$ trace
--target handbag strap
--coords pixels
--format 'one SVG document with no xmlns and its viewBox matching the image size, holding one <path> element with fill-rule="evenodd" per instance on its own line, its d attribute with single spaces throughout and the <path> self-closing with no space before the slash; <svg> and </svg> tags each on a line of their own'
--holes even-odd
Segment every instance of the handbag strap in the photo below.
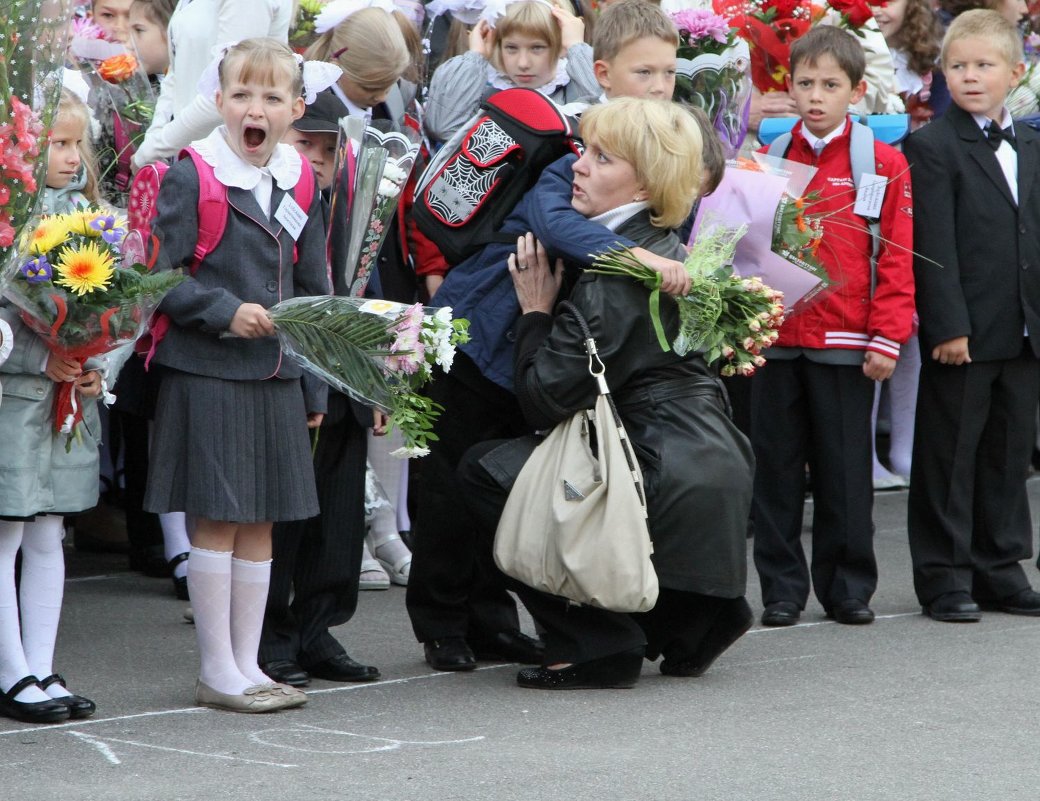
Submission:
<svg viewBox="0 0 1040 801">
<path fill-rule="evenodd" d="M 566 299 L 559 303 L 557 308 L 572 315 L 580 328 L 588 356 L 588 371 L 596 380 L 600 395 L 604 396 L 611 411 L 612 417 L 619 436 L 629 470 L 642 506 L 647 507 L 640 470 L 626 430 L 605 377 L 605 366 L 599 356 L 597 346 L 588 324 L 578 307 Z"/>
</svg>

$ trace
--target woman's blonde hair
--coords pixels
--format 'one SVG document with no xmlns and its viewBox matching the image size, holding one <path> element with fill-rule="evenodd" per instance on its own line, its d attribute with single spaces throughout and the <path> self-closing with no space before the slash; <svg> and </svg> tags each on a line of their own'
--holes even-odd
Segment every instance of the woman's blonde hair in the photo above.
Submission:
<svg viewBox="0 0 1040 801">
<path fill-rule="evenodd" d="M 244 40 L 228 48 L 218 67 L 218 72 L 221 89 L 226 88 L 227 82 L 232 77 L 242 82 L 256 82 L 266 86 L 276 87 L 285 83 L 290 87 L 290 93 L 293 98 L 303 96 L 303 78 L 301 66 L 288 46 L 273 38 L 259 37 Z"/>
<path fill-rule="evenodd" d="M 703 145 L 701 130 L 693 116 L 680 105 L 664 100 L 652 100 L 623 97 L 590 108 L 584 112 L 580 125 L 581 135 L 586 145 L 593 144 L 603 151 L 632 165 L 639 183 L 647 190 L 652 225 L 663 228 L 676 228 L 687 218 L 699 193 L 703 177 L 702 153 Z"/>
<path fill-rule="evenodd" d="M 66 89 L 62 89 L 52 126 L 64 122 L 75 123 L 81 126 L 82 134 L 78 148 L 81 162 L 81 167 L 84 171 L 86 179 L 84 187 L 79 191 L 93 203 L 102 203 L 99 186 L 97 160 L 91 137 L 91 118 L 89 109 L 74 93 Z"/>
<path fill-rule="evenodd" d="M 384 89 L 394 84 L 408 70 L 412 58 L 397 20 L 390 14 L 380 8 L 366 8 L 352 14 L 342 22 L 319 37 L 305 52 L 305 59 L 320 61 L 329 61 L 338 65 L 348 79 L 366 89 Z"/>
<path fill-rule="evenodd" d="M 510 36 L 517 35 L 543 40 L 548 44 L 554 60 L 558 60 L 562 52 L 562 33 L 559 24 L 552 13 L 552 9 L 543 2 L 532 0 L 522 0 L 508 5 L 504 14 L 495 24 L 495 32 L 491 61 L 492 65 L 501 72 L 505 71 L 501 53 L 502 41 Z"/>
</svg>

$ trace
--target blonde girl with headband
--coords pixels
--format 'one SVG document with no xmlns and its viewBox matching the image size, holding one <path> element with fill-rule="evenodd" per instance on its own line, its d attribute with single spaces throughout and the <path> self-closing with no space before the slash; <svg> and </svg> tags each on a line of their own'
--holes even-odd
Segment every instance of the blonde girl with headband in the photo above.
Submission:
<svg viewBox="0 0 1040 801">
<path fill-rule="evenodd" d="M 281 299 L 328 293 L 323 214 L 313 172 L 291 145 L 280 144 L 289 126 L 304 113 L 304 69 L 287 45 L 261 37 L 229 47 L 219 64 L 215 103 L 225 123 L 191 147 L 191 157 L 178 160 L 165 175 L 158 198 L 154 230 L 159 239 L 162 270 L 190 267 L 199 233 L 198 206 L 202 179 L 226 186 L 227 217 L 221 240 L 186 280 L 167 295 L 160 309 L 171 319 L 168 332 L 155 349 L 153 361 L 164 368 L 157 405 L 145 508 L 156 513 L 185 512 L 193 521 L 187 577 L 202 665 L 194 696 L 198 704 L 239 712 L 265 712 L 303 703 L 307 698 L 292 688 L 273 683 L 258 667 L 257 658 L 271 569 L 272 522 L 304 519 L 318 513 L 308 429 L 319 425 L 325 410 L 325 386 L 303 379 L 300 367 L 282 356 L 266 309 Z"/>
<path fill-rule="evenodd" d="M 520 0 L 511 2 L 489 4 L 469 35 L 469 52 L 446 61 L 438 67 L 432 78 L 427 106 L 426 126 L 431 139 L 447 142 L 478 110 L 481 101 L 497 90 L 520 87 L 538 90 L 559 105 L 599 96 L 602 91 L 594 75 L 592 49 L 584 40 L 584 22 L 570 11 L 543 0 Z"/>
<path fill-rule="evenodd" d="M 167 31 L 171 56 L 170 68 L 162 84 L 153 119 L 145 138 L 132 159 L 134 169 L 159 160 L 173 158 L 194 140 L 204 138 L 222 122 L 212 98 L 199 94 L 197 85 L 204 69 L 211 61 L 216 47 L 254 37 L 270 37 L 286 44 L 294 6 L 293 0 L 178 0 Z"/>
</svg>

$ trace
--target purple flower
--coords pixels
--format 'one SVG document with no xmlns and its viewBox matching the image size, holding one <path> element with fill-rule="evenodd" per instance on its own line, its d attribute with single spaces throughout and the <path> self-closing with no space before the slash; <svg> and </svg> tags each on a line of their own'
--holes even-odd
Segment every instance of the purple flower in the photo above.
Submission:
<svg viewBox="0 0 1040 801">
<path fill-rule="evenodd" d="M 707 9 L 686 9 L 669 14 L 677 28 L 684 34 L 688 44 L 692 44 L 699 40 L 710 38 L 721 44 L 727 43 L 731 26 L 725 18 Z"/>
<path fill-rule="evenodd" d="M 100 215 L 88 224 L 91 228 L 100 232 L 103 240 L 112 245 L 118 245 L 125 236 L 126 232 L 122 227 L 117 226 L 115 217 L 111 215 Z"/>
<path fill-rule="evenodd" d="M 52 268 L 44 255 L 40 255 L 23 265 L 20 269 L 20 271 L 26 279 L 28 283 L 32 284 L 50 281 L 52 277 Z"/>
</svg>

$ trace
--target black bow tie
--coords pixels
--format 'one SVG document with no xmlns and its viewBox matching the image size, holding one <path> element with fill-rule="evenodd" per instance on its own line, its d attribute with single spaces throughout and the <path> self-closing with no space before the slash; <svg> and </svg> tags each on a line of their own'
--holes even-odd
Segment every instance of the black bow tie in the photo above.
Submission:
<svg viewBox="0 0 1040 801">
<path fill-rule="evenodd" d="M 991 120 L 987 125 L 985 129 L 987 136 L 986 140 L 990 147 L 995 151 L 999 148 L 1002 141 L 1006 141 L 1013 149 L 1017 149 L 1016 140 L 1013 129 L 1002 129 L 996 122 Z"/>
</svg>

